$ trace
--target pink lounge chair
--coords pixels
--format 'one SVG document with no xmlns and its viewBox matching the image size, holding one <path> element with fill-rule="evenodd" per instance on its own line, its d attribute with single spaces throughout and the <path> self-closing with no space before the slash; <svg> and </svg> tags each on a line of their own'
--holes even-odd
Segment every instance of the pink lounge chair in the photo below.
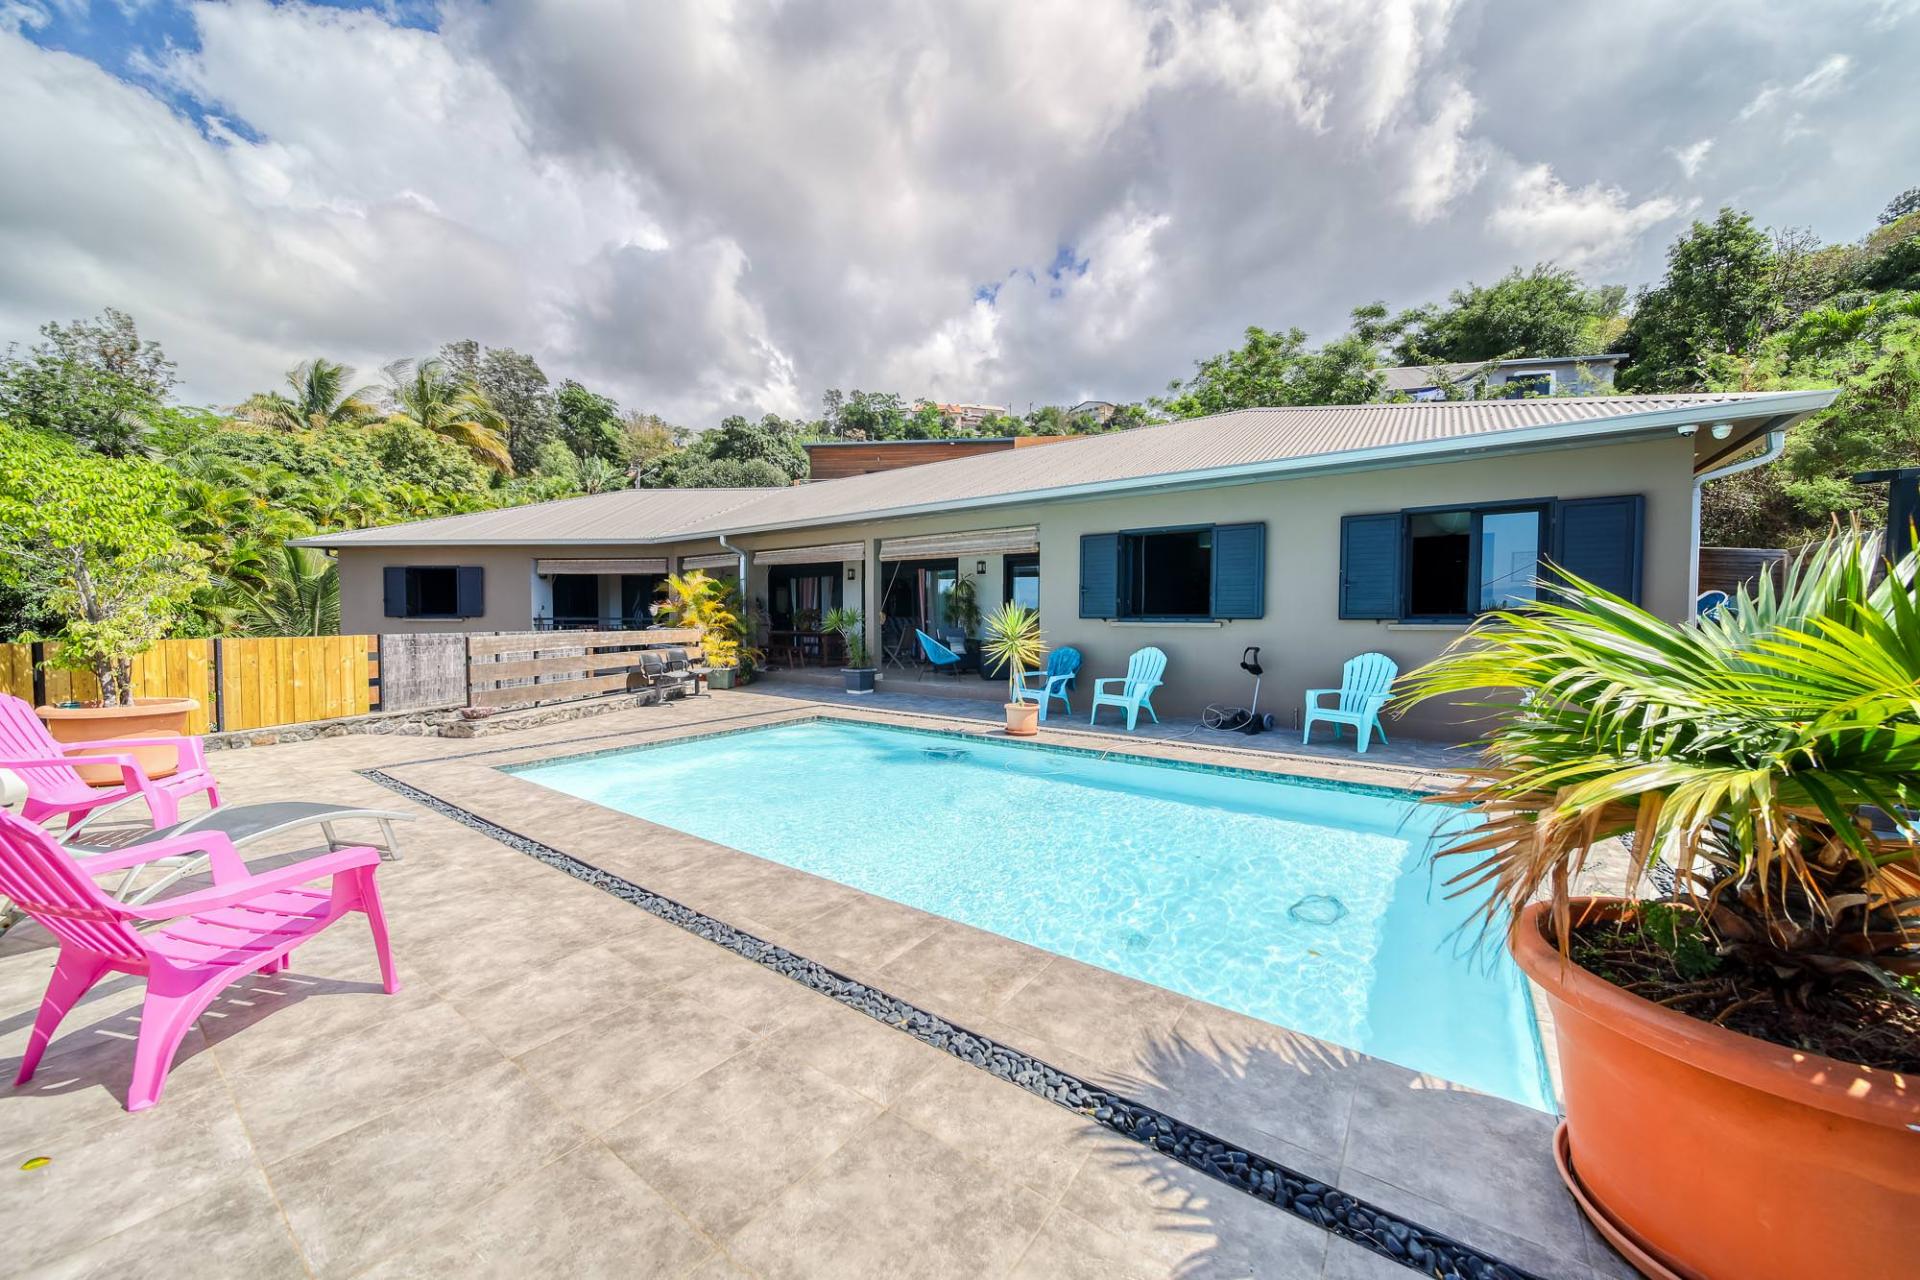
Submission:
<svg viewBox="0 0 1920 1280">
<path fill-rule="evenodd" d="M 10 769 L 25 781 L 29 794 L 21 815 L 37 823 L 64 813 L 71 831 L 107 809 L 137 798 L 145 798 L 156 828 L 178 823 L 180 801 L 194 794 L 205 791 L 210 808 L 221 804 L 216 779 L 206 767 L 203 743 L 198 737 L 124 739 L 64 745 L 53 738 L 26 701 L 10 695 L 0 695 L 0 768 Z M 166 745 L 178 751 L 178 769 L 171 777 L 150 780 L 134 756 L 120 749 Z M 117 786 L 92 787 L 79 776 L 75 764 L 118 765 L 123 779 Z"/>
<path fill-rule="evenodd" d="M 145 977 L 147 985 L 126 1108 L 137 1112 L 157 1103 L 181 1038 L 224 988 L 249 973 L 281 971 L 294 948 L 353 910 L 367 915 L 386 993 L 398 991 L 386 925 L 375 882 L 380 853 L 369 845 L 335 851 L 257 875 L 250 874 L 224 834 L 195 832 L 77 861 L 37 825 L 0 810 L 0 889 L 60 941 L 59 956 L 14 1084 L 30 1081 L 61 1019 L 110 970 Z M 213 888 L 139 906 L 125 905 L 105 894 L 88 876 L 192 851 L 203 851 L 211 857 Z M 332 877 L 328 890 L 300 887 L 322 877 Z M 157 930 L 137 931 L 134 925 L 167 921 Z"/>
</svg>

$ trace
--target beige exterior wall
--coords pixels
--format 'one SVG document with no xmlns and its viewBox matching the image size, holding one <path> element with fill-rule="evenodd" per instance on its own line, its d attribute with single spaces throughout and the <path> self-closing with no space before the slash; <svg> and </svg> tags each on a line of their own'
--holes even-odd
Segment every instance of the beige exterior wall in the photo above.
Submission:
<svg viewBox="0 0 1920 1280">
<path fill-rule="evenodd" d="M 532 625 L 536 590 L 535 559 L 543 557 L 584 558 L 668 557 L 671 570 L 678 555 L 717 554 L 724 550 L 715 541 L 640 548 L 630 545 L 463 547 L 383 547 L 340 550 L 337 555 L 341 579 L 342 633 L 463 632 L 526 630 Z M 484 570 L 484 613 L 479 617 L 455 620 L 390 618 L 384 612 L 382 569 L 389 566 L 431 566 L 481 566 Z M 602 608 L 613 613 L 619 606 L 617 587 L 602 593 Z"/>
<path fill-rule="evenodd" d="M 1244 705 L 1252 682 L 1237 666 L 1243 649 L 1258 644 L 1266 670 L 1260 703 L 1285 725 L 1296 724 L 1304 688 L 1337 686 L 1343 661 L 1370 649 L 1388 654 L 1406 672 L 1435 656 L 1464 628 L 1337 619 L 1341 516 L 1436 505 L 1638 494 L 1646 496 L 1643 601 L 1660 615 L 1682 619 L 1690 610 L 1692 442 L 1677 436 L 1648 441 L 1192 490 L 991 508 L 888 521 L 837 525 L 734 538 L 749 551 L 861 540 L 869 549 L 858 583 L 876 643 L 878 623 L 870 602 L 879 573 L 878 538 L 1033 524 L 1040 528 L 1042 620 L 1049 645 L 1073 644 L 1085 654 L 1083 688 L 1074 701 L 1083 715 L 1089 678 L 1121 674 L 1133 649 L 1156 644 L 1169 654 L 1167 685 L 1154 700 L 1162 713 L 1191 717 L 1210 702 Z M 1078 618 L 1079 539 L 1083 534 L 1186 524 L 1248 522 L 1267 523 L 1266 615 L 1262 619 L 1200 624 L 1114 622 Z M 445 622 L 412 624 L 382 617 L 380 567 L 391 564 L 479 564 L 487 567 L 487 616 L 465 624 L 471 630 L 515 629 L 529 625 L 535 555 L 636 554 L 631 548 L 520 548 L 478 550 L 402 548 L 342 551 L 343 625 L 347 631 L 448 630 Z M 1461 715 L 1445 708 L 1424 708 L 1386 728 L 1420 737 L 1458 739 L 1472 735 Z M 1001 557 L 969 555 L 960 561 L 963 573 L 988 560 L 977 587 L 984 612 L 1002 597 Z M 757 565 L 749 579 L 754 599 L 765 599 L 765 568 Z M 714 551 L 716 543 L 665 548 L 668 555 Z"/>
</svg>

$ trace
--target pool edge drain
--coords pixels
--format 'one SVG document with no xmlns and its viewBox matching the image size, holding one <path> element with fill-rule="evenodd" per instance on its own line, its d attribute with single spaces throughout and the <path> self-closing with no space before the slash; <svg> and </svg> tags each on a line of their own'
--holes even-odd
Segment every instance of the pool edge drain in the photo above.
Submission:
<svg viewBox="0 0 1920 1280">
<path fill-rule="evenodd" d="M 357 771 L 364 778 L 759 965 L 1168 1158 L 1388 1260 L 1430 1276 L 1458 1276 L 1470 1280 L 1541 1280 L 1536 1274 L 1294 1170 L 1122 1094 L 1090 1084 L 1030 1054 L 971 1031 L 954 1022 L 518 832 L 375 768 Z"/>
</svg>

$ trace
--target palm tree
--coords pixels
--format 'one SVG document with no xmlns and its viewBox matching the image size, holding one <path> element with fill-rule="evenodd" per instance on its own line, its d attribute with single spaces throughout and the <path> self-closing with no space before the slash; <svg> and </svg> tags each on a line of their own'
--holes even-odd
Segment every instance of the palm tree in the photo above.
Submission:
<svg viewBox="0 0 1920 1280">
<path fill-rule="evenodd" d="M 733 587 L 697 570 L 682 575 L 669 575 L 666 580 L 667 600 L 657 611 L 661 621 L 677 626 L 699 628 L 702 634 L 701 644 L 710 667 L 735 668 L 744 658 L 750 665 L 758 656 L 743 644 L 747 630 L 737 611 L 737 594 Z"/>
<path fill-rule="evenodd" d="M 348 389 L 354 377 L 354 369 L 320 357 L 298 364 L 285 375 L 291 396 L 276 391 L 254 396 L 242 406 L 240 417 L 284 430 L 315 430 L 331 425 L 363 423 L 375 419 L 379 413 L 373 401 L 375 388 Z"/>
<path fill-rule="evenodd" d="M 596 494 L 631 487 L 631 478 L 626 469 L 598 455 L 580 459 L 575 469 L 576 488 L 583 494 Z"/>
<path fill-rule="evenodd" d="M 504 474 L 512 474 L 513 466 L 506 442 L 508 425 L 479 388 L 460 379 L 446 362 L 435 357 L 417 361 L 399 359 L 384 369 L 395 409 L 391 419 L 414 425 L 446 438 L 468 450 L 474 457 Z"/>
<path fill-rule="evenodd" d="M 1545 895 L 1562 949 L 1571 937 L 1570 884 L 1597 843 L 1630 836 L 1640 872 L 1662 862 L 1676 874 L 1671 905 L 1700 928 L 1720 967 L 1714 988 L 1726 1011 L 1760 1002 L 1805 1012 L 1850 985 L 1920 999 L 1907 982 L 1920 971 L 1920 869 L 1915 863 L 1920 803 L 1920 603 L 1914 596 L 1916 561 L 1911 555 L 1875 583 L 1880 543 L 1855 529 L 1801 556 L 1777 591 L 1768 577 L 1716 615 L 1677 625 L 1577 578 L 1558 582 L 1527 610 L 1491 614 L 1437 660 L 1409 676 L 1406 701 L 1459 696 L 1495 712 L 1483 767 L 1443 800 L 1473 806 L 1480 826 L 1450 850 L 1474 863 L 1452 879 L 1462 892 L 1485 893 L 1490 922 Z"/>
<path fill-rule="evenodd" d="M 340 586 L 336 567 L 324 554 L 283 543 L 259 586 L 236 586 L 240 601 L 238 624 L 246 634 L 265 636 L 320 636 L 340 633 Z"/>
</svg>

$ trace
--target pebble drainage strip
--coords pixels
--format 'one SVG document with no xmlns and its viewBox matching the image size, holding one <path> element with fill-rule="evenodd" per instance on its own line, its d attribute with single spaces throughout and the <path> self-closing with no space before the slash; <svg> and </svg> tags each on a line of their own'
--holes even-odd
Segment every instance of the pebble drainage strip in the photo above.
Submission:
<svg viewBox="0 0 1920 1280">
<path fill-rule="evenodd" d="M 491 821 L 378 770 L 370 768 L 359 775 L 436 812 L 868 1016 L 1257 1199 L 1281 1209 L 1387 1259 L 1440 1280 L 1540 1280 L 1534 1274 L 1210 1134 L 1143 1103 L 1087 1083 L 1028 1054 L 969 1031 L 927 1011 Z"/>
</svg>

